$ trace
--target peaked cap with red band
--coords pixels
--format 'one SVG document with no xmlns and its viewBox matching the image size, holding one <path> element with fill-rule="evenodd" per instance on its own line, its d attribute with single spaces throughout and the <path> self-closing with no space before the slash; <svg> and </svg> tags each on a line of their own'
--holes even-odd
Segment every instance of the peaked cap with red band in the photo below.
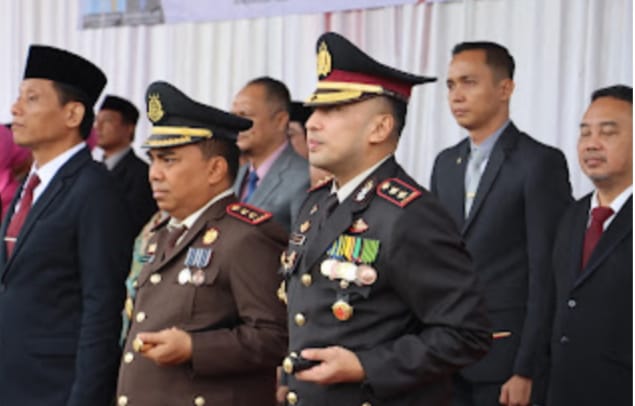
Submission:
<svg viewBox="0 0 635 406">
<path fill-rule="evenodd" d="M 333 32 L 329 32 L 322 35 L 317 42 L 317 65 L 318 81 L 317 88 L 311 96 L 305 103 L 306 106 L 319 106 L 349 103 L 357 101 L 365 97 L 376 95 L 388 96 L 407 103 L 409 99 L 412 87 L 419 84 L 436 81 L 436 78 L 420 76 L 401 71 L 377 62 L 341 35 Z"/>
</svg>

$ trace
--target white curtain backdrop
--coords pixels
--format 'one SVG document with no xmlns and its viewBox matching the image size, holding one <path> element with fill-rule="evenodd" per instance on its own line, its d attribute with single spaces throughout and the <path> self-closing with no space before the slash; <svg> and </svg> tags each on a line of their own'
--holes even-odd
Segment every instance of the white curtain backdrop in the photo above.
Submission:
<svg viewBox="0 0 635 406">
<path fill-rule="evenodd" d="M 438 76 L 439 82 L 417 87 L 411 100 L 408 121 L 397 155 L 403 166 L 423 185 L 427 187 L 434 158 L 440 150 L 459 141 L 465 134 L 455 123 L 447 107 L 445 77 L 452 47 L 463 40 L 492 40 L 506 45 L 517 61 L 516 90 L 512 100 L 512 118 L 519 127 L 542 142 L 559 147 L 567 156 L 574 193 L 578 197 L 591 190 L 591 185 L 579 169 L 576 151 L 578 125 L 593 89 L 618 83 L 632 85 L 632 0 L 470 0 L 422 4 L 328 14 L 279 17 L 220 22 L 78 30 L 78 0 L 0 0 L 0 47 L 3 57 L 0 66 L 0 122 L 11 121 L 10 107 L 16 96 L 28 47 L 32 43 L 50 44 L 81 54 L 99 65 L 107 74 L 109 81 L 105 92 L 129 98 L 143 111 L 145 87 L 153 80 L 168 80 L 196 99 L 223 109 L 229 108 L 233 95 L 252 77 L 267 75 L 284 80 L 295 99 L 304 99 L 311 93 L 316 81 L 314 50 L 316 38 L 327 29 L 342 33 L 378 60 L 411 72 Z M 139 145 L 150 129 L 146 120 L 140 120 L 135 143 Z"/>
</svg>

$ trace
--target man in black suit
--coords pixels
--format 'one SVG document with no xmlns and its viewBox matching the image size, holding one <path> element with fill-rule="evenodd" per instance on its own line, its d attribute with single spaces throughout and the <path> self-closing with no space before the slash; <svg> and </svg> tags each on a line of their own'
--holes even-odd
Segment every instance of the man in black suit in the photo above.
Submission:
<svg viewBox="0 0 635 406">
<path fill-rule="evenodd" d="M 455 405 L 467 406 L 516 405 L 540 404 L 544 402 L 549 329 L 552 313 L 551 309 L 552 279 L 550 271 L 550 256 L 556 223 L 572 199 L 566 160 L 559 150 L 542 144 L 518 130 L 509 117 L 509 103 L 513 90 L 514 59 L 503 46 L 491 42 L 459 43 L 454 49 L 447 80 L 449 106 L 458 124 L 467 130 L 469 137 L 440 153 L 435 162 L 431 182 L 431 189 L 450 212 L 461 231 L 475 264 L 475 268 L 485 292 L 486 305 L 493 324 L 493 347 L 487 356 L 455 376 L 456 388 Z"/>
<path fill-rule="evenodd" d="M 132 238 L 122 198 L 108 172 L 93 160 L 84 141 L 89 134 L 94 121 L 93 106 L 106 82 L 106 77 L 98 67 L 76 55 L 48 46 L 31 46 L 18 98 L 11 108 L 15 142 L 32 150 L 34 163 L 24 185 L 16 194 L 0 230 L 4 242 L 0 252 L 0 405 L 61 406 L 110 405 L 113 398 L 120 351 L 118 341 L 121 323 L 120 313 L 124 297 L 124 281 L 130 261 Z"/>
<path fill-rule="evenodd" d="M 583 406 L 632 404 L 633 287 L 632 190 L 632 87 L 618 85 L 597 90 L 592 96 L 592 101 L 582 120 L 578 145 L 579 162 L 582 169 L 595 185 L 595 191 L 576 202 L 567 210 L 558 228 L 553 254 L 553 267 L 556 279 L 556 312 L 552 343 L 552 358 L 548 402 L 549 406 L 570 405 Z"/>
<path fill-rule="evenodd" d="M 138 234 L 143 227 L 157 210 L 156 202 L 153 198 L 148 177 L 148 165 L 136 156 L 130 144 L 134 141 L 135 129 L 139 116 L 138 110 L 130 101 L 114 95 L 108 95 L 102 103 L 95 121 L 95 127 L 97 134 L 97 145 L 104 151 L 103 162 L 115 179 L 124 196 L 130 215 L 134 235 Z"/>
<path fill-rule="evenodd" d="M 286 280 L 289 318 L 290 353 L 283 366 L 289 377 L 287 403 L 309 406 L 412 405 L 450 405 L 452 372 L 482 357 L 490 345 L 489 327 L 469 256 L 452 220 L 434 197 L 415 182 L 398 164 L 393 156 L 405 121 L 407 106 L 412 86 L 436 80 L 403 72 L 377 62 L 337 33 L 325 33 L 317 41 L 319 80 L 317 90 L 306 103 L 316 109 L 307 122 L 310 164 L 331 172 L 335 177 L 315 187 L 303 205 L 281 262 Z"/>
</svg>

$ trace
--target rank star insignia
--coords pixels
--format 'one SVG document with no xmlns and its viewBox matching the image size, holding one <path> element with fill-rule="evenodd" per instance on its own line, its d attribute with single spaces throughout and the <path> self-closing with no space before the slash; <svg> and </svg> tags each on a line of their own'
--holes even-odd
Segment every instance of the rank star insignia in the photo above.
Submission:
<svg viewBox="0 0 635 406">
<path fill-rule="evenodd" d="M 217 239 L 219 234 L 218 230 L 215 228 L 209 228 L 205 233 L 203 237 L 203 243 L 207 245 L 213 244 Z"/>
</svg>

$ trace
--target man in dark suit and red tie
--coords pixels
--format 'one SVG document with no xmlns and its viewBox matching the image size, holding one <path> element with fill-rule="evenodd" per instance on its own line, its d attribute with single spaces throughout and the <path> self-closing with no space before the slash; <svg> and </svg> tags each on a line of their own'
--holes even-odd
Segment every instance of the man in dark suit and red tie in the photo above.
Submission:
<svg viewBox="0 0 635 406">
<path fill-rule="evenodd" d="M 113 400 L 120 349 L 118 344 L 121 322 L 120 312 L 124 298 L 124 281 L 130 261 L 132 237 L 123 200 L 108 172 L 93 160 L 85 143 L 93 124 L 93 106 L 106 82 L 106 77 L 99 68 L 79 56 L 60 49 L 44 46 L 31 46 L 18 96 L 12 107 L 14 140 L 32 151 L 34 163 L 22 188 L 17 191 L 0 230 L 4 243 L 0 251 L 0 405 L 82 406 L 86 405 L 109 406 Z"/>
<path fill-rule="evenodd" d="M 561 151 L 541 143 L 518 129 L 510 119 L 509 103 L 514 89 L 514 59 L 503 46 L 490 42 L 469 42 L 458 44 L 454 49 L 447 77 L 448 99 L 452 113 L 459 125 L 467 130 L 469 137 L 441 152 L 435 161 L 430 189 L 449 211 L 461 231 L 483 288 L 488 313 L 493 324 L 493 347 L 483 359 L 456 374 L 454 406 L 490 406 L 500 404 L 512 406 L 542 405 L 544 400 L 550 325 L 552 320 L 551 298 L 553 282 L 550 267 L 553 237 L 558 220 L 572 200 L 566 161 Z"/>
<path fill-rule="evenodd" d="M 554 246 L 553 261 L 557 291 L 555 320 L 551 345 L 552 357 L 548 402 L 549 406 L 572 405 L 583 406 L 632 404 L 633 289 L 632 190 L 632 87 L 618 85 L 597 90 L 592 94 L 592 101 L 581 122 L 578 146 L 579 163 L 583 171 L 593 182 L 595 190 L 571 206 L 560 223 Z"/>
</svg>

